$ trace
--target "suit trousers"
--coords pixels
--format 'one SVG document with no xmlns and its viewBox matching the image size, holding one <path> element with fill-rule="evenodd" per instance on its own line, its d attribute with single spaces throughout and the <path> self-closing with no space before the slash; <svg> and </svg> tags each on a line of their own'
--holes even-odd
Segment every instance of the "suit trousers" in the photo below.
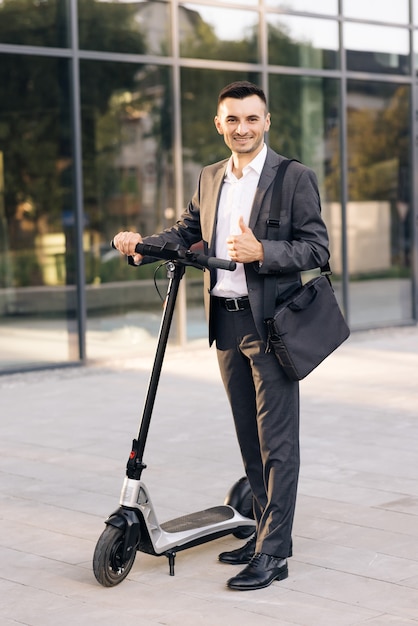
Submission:
<svg viewBox="0 0 418 626">
<path fill-rule="evenodd" d="M 273 352 L 266 352 L 265 344 L 258 335 L 250 309 L 239 311 L 227 311 L 217 298 L 213 298 L 212 310 L 218 361 L 221 375 L 232 410 L 236 431 L 246 474 L 253 493 L 254 513 L 257 526 L 257 536 L 256 551 L 282 558 L 292 557 L 292 530 L 296 500 L 300 461 L 299 438 L 299 383 L 287 378 Z"/>
</svg>

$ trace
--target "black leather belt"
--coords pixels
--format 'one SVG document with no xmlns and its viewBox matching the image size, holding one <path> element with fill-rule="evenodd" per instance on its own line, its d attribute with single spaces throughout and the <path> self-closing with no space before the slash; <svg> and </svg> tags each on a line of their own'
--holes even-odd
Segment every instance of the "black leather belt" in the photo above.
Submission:
<svg viewBox="0 0 418 626">
<path fill-rule="evenodd" d="M 225 309 L 230 312 L 242 311 L 250 308 L 250 305 L 248 296 L 244 296 L 235 298 L 223 298 L 214 296 L 214 299 Z"/>
</svg>

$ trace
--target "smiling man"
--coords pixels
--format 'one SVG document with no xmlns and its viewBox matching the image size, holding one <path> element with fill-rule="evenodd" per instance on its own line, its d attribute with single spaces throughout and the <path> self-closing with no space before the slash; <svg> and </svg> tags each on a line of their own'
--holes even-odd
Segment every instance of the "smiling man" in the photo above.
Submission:
<svg viewBox="0 0 418 626">
<path fill-rule="evenodd" d="M 276 279 L 276 299 L 278 303 L 301 285 L 300 271 L 323 266 L 329 258 L 327 230 L 322 220 L 317 180 L 313 171 L 298 162 L 291 163 L 286 173 L 282 198 L 283 213 L 278 240 L 267 240 L 267 226 L 276 173 L 284 158 L 266 146 L 264 138 L 270 127 L 270 118 L 264 91 L 248 81 L 238 81 L 227 86 L 219 93 L 215 125 L 231 152 L 230 158 L 203 168 L 200 174 L 196 191 L 181 219 L 170 229 L 143 239 L 139 233 L 121 232 L 114 237 L 114 245 L 136 265 L 154 260 L 134 253 L 136 244 L 143 241 L 160 245 L 165 242 L 177 243 L 186 248 L 202 240 L 205 254 L 234 260 L 238 264 L 235 272 L 213 270 L 204 274 L 204 294 L 209 323 L 209 343 L 215 342 L 221 375 L 231 407 L 244 466 L 253 493 L 254 515 L 257 523 L 255 535 L 241 548 L 218 555 L 221 562 L 233 565 L 245 565 L 242 571 L 228 580 L 227 587 L 242 591 L 263 588 L 288 576 L 288 557 L 292 556 L 292 529 L 296 500 L 299 466 L 299 384 L 287 378 L 274 354 L 267 350 L 267 335 L 263 315 L 264 277 L 273 274 Z"/>
</svg>

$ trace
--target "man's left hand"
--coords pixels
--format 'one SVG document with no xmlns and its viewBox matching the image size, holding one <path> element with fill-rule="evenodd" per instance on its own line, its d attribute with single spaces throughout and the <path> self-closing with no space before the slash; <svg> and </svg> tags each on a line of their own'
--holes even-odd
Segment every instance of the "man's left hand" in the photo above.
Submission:
<svg viewBox="0 0 418 626">
<path fill-rule="evenodd" d="M 227 239 L 228 252 L 231 260 L 241 263 L 249 263 L 258 261 L 258 262 L 262 263 L 264 259 L 264 250 L 261 242 L 257 240 L 252 231 L 245 223 L 242 216 L 239 218 L 239 225 L 241 233 L 237 235 L 230 235 Z"/>
</svg>

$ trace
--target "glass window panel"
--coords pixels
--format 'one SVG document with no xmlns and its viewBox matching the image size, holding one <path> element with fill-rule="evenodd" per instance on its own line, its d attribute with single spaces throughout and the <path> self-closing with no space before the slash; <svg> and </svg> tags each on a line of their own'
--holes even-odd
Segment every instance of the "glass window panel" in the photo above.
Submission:
<svg viewBox="0 0 418 626">
<path fill-rule="evenodd" d="M 21 55 L 0 55 L 0 83 L 3 87 L 0 102 L 0 300 L 1 336 L 0 369 L 25 368 L 58 363 L 78 359 L 76 319 L 75 228 L 72 165 L 72 134 L 70 120 L 69 66 L 67 60 Z"/>
<path fill-rule="evenodd" d="M 48 2 L 41 2 L 37 0 L 27 0 L 23 2 L 12 1 L 0 2 L 0 43 L 35 46 L 65 47 L 69 45 L 68 38 L 67 4 L 66 0 L 48 0 Z"/>
<path fill-rule="evenodd" d="M 409 33 L 406 29 L 350 23 L 345 23 L 344 31 L 347 65 L 348 70 L 378 73 L 401 73 L 406 74 L 410 72 L 409 55 Z"/>
<path fill-rule="evenodd" d="M 416 25 L 418 25 L 418 0 L 413 0 L 412 8 L 413 12 L 413 23 Z"/>
<path fill-rule="evenodd" d="M 85 239 L 88 244 L 85 258 L 88 314 L 87 353 L 90 358 L 97 358 L 113 350 L 126 353 L 138 351 L 137 342 L 145 339 L 149 332 L 157 332 L 161 302 L 153 284 L 152 278 L 155 269 L 153 265 L 137 269 L 128 266 L 124 257 L 110 248 L 109 242 L 118 231 L 127 230 L 150 234 L 174 223 L 174 177 L 172 153 L 172 134 L 173 104 L 171 98 L 171 69 L 163 66 L 142 65 L 112 62 L 82 61 L 80 65 L 83 142 L 84 203 L 86 215 Z M 103 345 L 103 332 L 107 330 L 107 343 Z M 158 311 L 158 315 L 148 313 L 146 309 Z"/>
<path fill-rule="evenodd" d="M 415 67 L 414 65 L 417 75 L 418 73 L 418 31 L 414 31 L 413 35 L 414 43 L 414 57 Z"/>
<path fill-rule="evenodd" d="M 394 23 L 403 23 L 405 24 L 409 22 L 409 0 L 399 0 L 395 2 L 382 2 L 382 0 L 352 0 L 343 0 L 343 13 L 345 17 L 367 20 L 387 22 L 391 24 Z"/>
<path fill-rule="evenodd" d="M 269 29 L 269 39 L 268 48 L 270 64 L 323 69 L 335 69 L 339 64 L 339 40 L 338 25 L 336 21 L 301 17 L 270 14 L 267 18 Z"/>
<path fill-rule="evenodd" d="M 313 13 L 328 15 L 338 15 L 338 0 L 321 0 L 321 2 L 315 3 L 310 0 L 267 0 L 267 6 L 281 9 L 284 11 L 293 11 Z"/>
<path fill-rule="evenodd" d="M 351 280 L 350 284 L 351 320 L 354 325 L 362 326 L 395 323 L 412 320 L 411 256 L 412 250 L 412 214 L 410 190 L 410 136 L 409 129 L 410 107 L 410 87 L 403 85 L 349 80 L 347 98 L 348 189 L 347 224 L 348 259 Z"/>
<path fill-rule="evenodd" d="M 182 57 L 215 59 L 233 61 L 258 62 L 258 13 L 254 11 L 249 11 L 189 4 L 182 5 L 184 19 L 180 29 L 180 53 Z"/>
<path fill-rule="evenodd" d="M 107 0 L 79 0 L 78 5 L 79 27 L 79 44 L 81 49 L 136 54 L 146 54 L 171 55 L 170 18 L 169 3 L 164 1 L 154 2 L 123 2 Z"/>
</svg>

